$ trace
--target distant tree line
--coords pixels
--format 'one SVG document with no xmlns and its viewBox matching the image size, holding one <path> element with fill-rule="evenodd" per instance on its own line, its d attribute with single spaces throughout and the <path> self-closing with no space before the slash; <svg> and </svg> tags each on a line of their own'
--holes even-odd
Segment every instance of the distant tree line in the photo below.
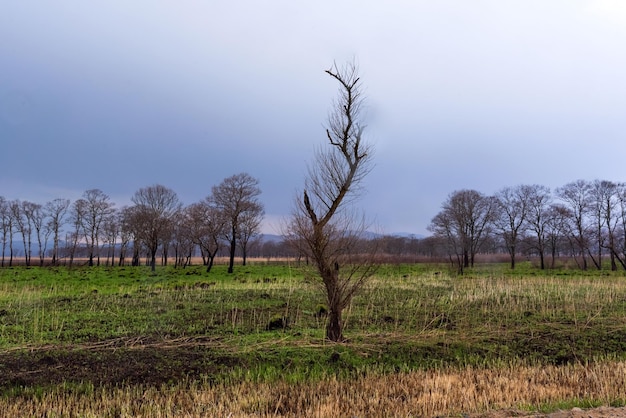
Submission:
<svg viewBox="0 0 626 418">
<path fill-rule="evenodd" d="M 261 192 L 257 180 L 245 172 L 224 179 L 219 185 L 212 187 L 211 193 L 205 199 L 184 207 L 175 192 L 159 184 L 139 189 L 130 199 L 134 204 L 117 209 L 107 194 L 98 189 L 87 190 L 76 202 L 61 198 L 43 204 L 17 200 L 8 200 L 0 195 L 0 266 L 12 266 L 19 254 L 26 265 L 63 264 L 73 265 L 78 259 L 85 260 L 88 265 L 139 265 L 142 259 L 154 269 L 158 259 L 163 266 L 172 261 L 176 266 L 187 266 L 194 255 L 199 255 L 209 271 L 221 250 L 229 254 L 229 272 L 233 271 L 234 255 L 241 255 L 245 264 L 249 248 L 259 234 L 265 209 L 258 199 Z"/>
<path fill-rule="evenodd" d="M 556 258 L 565 257 L 574 260 L 578 267 L 584 270 L 591 268 L 602 269 L 608 266 L 611 270 L 626 269 L 626 184 L 603 180 L 578 180 L 557 188 L 552 193 L 549 188 L 539 185 L 521 185 L 513 187 L 505 187 L 492 196 L 487 196 L 475 190 L 461 190 L 451 193 L 443 204 L 442 209 L 431 221 L 429 229 L 433 234 L 431 241 L 433 252 L 439 255 L 445 254 L 460 272 L 474 265 L 476 255 L 481 252 L 508 253 L 511 268 L 515 268 L 518 254 L 530 255 L 537 258 L 541 269 L 554 268 Z"/>
<path fill-rule="evenodd" d="M 30 265 L 86 263 L 90 265 L 172 265 L 183 267 L 189 265 L 194 257 L 200 258 L 209 272 L 217 257 L 227 257 L 231 273 L 235 256 L 241 258 L 244 265 L 249 256 L 270 259 L 290 258 L 309 263 L 308 254 L 292 241 L 277 237 L 261 240 L 260 229 L 265 210 L 257 198 L 261 193 L 256 179 L 244 173 L 227 178 L 204 199 L 184 207 L 174 191 L 158 184 L 140 189 L 131 197 L 132 205 L 117 208 L 105 193 L 97 189 L 88 190 L 75 202 L 60 198 L 43 204 L 0 198 L 0 266 L 11 266 L 17 261 Z M 352 250 L 366 252 L 374 240 L 378 248 L 378 261 L 411 262 L 432 260 L 451 262 L 460 272 L 474 265 L 478 254 L 506 254 L 513 269 L 521 256 L 536 259 L 541 269 L 553 268 L 557 259 L 569 259 L 581 269 L 626 269 L 626 184 L 603 180 L 576 180 L 552 191 L 543 185 L 522 185 L 503 188 L 492 196 L 473 190 L 458 190 L 450 194 L 427 228 L 433 234 L 429 237 L 364 235 Z"/>
<path fill-rule="evenodd" d="M 412 262 L 427 261 L 450 262 L 460 273 L 477 262 L 477 255 L 498 255 L 497 259 L 507 258 L 513 270 L 519 258 L 535 260 L 540 269 L 555 268 L 557 260 L 569 261 L 581 270 L 594 269 L 626 270 L 626 184 L 604 180 L 577 180 L 551 191 L 548 187 L 541 185 L 521 185 L 503 188 L 490 196 L 475 190 L 464 189 L 452 192 L 442 204 L 441 211 L 434 216 L 427 229 L 432 233 L 428 237 L 405 236 L 363 236 L 362 248 L 366 249 L 365 241 L 377 240 L 378 260 L 393 262 Z M 269 254 L 284 247 L 278 243 L 271 243 L 263 250 Z"/>
</svg>

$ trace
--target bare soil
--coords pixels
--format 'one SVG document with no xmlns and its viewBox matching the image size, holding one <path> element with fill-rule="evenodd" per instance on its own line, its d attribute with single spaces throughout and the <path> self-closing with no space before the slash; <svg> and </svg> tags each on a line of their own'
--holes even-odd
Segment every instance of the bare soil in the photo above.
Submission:
<svg viewBox="0 0 626 418">
<path fill-rule="evenodd" d="M 176 345 L 146 344 L 131 346 L 82 347 L 71 349 L 60 349 L 56 348 L 31 350 L 23 350 L 0 353 L 0 387 L 31 386 L 47 386 L 67 382 L 91 383 L 95 386 L 112 385 L 138 384 L 159 386 L 164 383 L 181 381 L 186 378 L 205 377 L 210 380 L 210 376 L 238 364 L 237 358 L 216 355 L 209 347 L 196 343 Z"/>
<path fill-rule="evenodd" d="M 484 414 L 480 414 L 470 415 L 471 418 L 510 418 L 514 417 L 547 418 L 626 418 L 626 408 L 600 407 L 599 408 L 587 409 L 576 408 L 566 411 L 559 411 L 547 414 L 539 413 L 531 413 L 520 411 L 511 410 L 495 411 Z"/>
</svg>

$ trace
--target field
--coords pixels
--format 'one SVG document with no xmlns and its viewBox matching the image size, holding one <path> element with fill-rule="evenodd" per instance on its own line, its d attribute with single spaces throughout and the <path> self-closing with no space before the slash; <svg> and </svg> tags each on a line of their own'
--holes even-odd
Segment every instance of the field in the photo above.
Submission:
<svg viewBox="0 0 626 418">
<path fill-rule="evenodd" d="M 345 343 L 335 344 L 324 341 L 325 305 L 315 279 L 292 262 L 258 263 L 236 267 L 235 274 L 227 275 L 225 266 L 217 265 L 209 275 L 200 266 L 183 269 L 161 268 L 154 273 L 143 267 L 53 268 L 13 267 L 0 270 L 0 416 L 90 417 L 259 416 L 463 416 L 488 413 L 493 410 L 546 411 L 572 407 L 617 406 L 626 405 L 626 277 L 621 273 L 561 269 L 544 273 L 522 263 L 514 272 L 499 264 L 484 264 L 460 278 L 439 264 L 383 265 L 345 313 Z"/>
</svg>

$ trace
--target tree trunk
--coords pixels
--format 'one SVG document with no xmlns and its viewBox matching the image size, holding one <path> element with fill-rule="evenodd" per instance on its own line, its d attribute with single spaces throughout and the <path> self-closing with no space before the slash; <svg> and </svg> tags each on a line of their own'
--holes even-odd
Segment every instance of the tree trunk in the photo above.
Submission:
<svg viewBox="0 0 626 418">
<path fill-rule="evenodd" d="M 168 242 L 164 242 L 163 245 L 162 260 L 162 264 L 163 266 L 167 266 L 168 264 L 169 248 L 169 244 Z"/>
<path fill-rule="evenodd" d="M 235 237 L 231 241 L 230 245 L 229 258 L 229 262 L 228 273 L 233 273 L 234 269 L 234 260 L 236 248 L 236 242 Z M 234 236 L 234 232 L 233 235 Z"/>
<path fill-rule="evenodd" d="M 626 269 L 626 260 L 621 257 L 618 253 L 613 250 L 615 258 L 620 264 L 625 271 Z"/>
<path fill-rule="evenodd" d="M 9 231 L 9 266 L 10 268 L 13 264 L 13 256 L 14 252 L 13 241 L 13 232 L 11 228 Z"/>
<path fill-rule="evenodd" d="M 342 325 L 341 318 L 342 314 L 341 310 L 336 308 L 330 307 L 329 312 L 328 321 L 326 329 L 326 335 L 328 340 L 335 342 L 343 342 L 342 329 Z"/>
<path fill-rule="evenodd" d="M 515 269 L 516 259 L 515 260 L 516 251 L 515 246 L 512 246 L 509 248 L 510 252 L 510 267 L 512 270 Z"/>
<path fill-rule="evenodd" d="M 58 261 L 59 239 L 59 232 L 57 227 L 55 225 L 54 232 L 53 242 L 52 259 L 52 266 L 56 266 Z"/>
<path fill-rule="evenodd" d="M 210 255 L 207 261 L 207 267 L 206 271 L 208 274 L 211 270 L 214 262 L 214 257 Z"/>
</svg>

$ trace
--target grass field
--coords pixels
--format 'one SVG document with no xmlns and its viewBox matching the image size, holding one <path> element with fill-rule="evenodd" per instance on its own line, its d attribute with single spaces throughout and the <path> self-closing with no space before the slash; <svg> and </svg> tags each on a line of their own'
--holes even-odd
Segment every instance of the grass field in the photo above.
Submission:
<svg viewBox="0 0 626 418">
<path fill-rule="evenodd" d="M 347 343 L 335 344 L 324 341 L 325 305 L 315 281 L 294 264 L 285 263 L 260 263 L 236 268 L 235 274 L 227 275 L 225 266 L 217 265 L 209 275 L 200 266 L 183 269 L 163 268 L 154 273 L 143 267 L 87 268 L 0 268 L 0 416 L 338 416 L 457 416 L 499 408 L 546 410 L 565 406 L 626 405 L 626 277 L 620 273 L 565 270 L 542 272 L 522 264 L 513 272 L 499 264 L 484 264 L 462 277 L 451 275 L 444 265 L 384 265 L 345 313 Z"/>
</svg>

